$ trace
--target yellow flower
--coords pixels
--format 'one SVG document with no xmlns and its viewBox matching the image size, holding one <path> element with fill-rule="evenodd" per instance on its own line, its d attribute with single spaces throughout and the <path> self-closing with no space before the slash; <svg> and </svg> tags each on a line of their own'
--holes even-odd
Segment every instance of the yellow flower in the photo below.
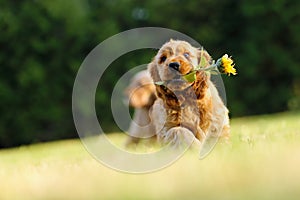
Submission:
<svg viewBox="0 0 300 200">
<path fill-rule="evenodd" d="M 237 73 L 235 67 L 234 69 L 235 64 L 232 62 L 234 62 L 231 58 L 230 56 L 229 58 L 227 54 L 226 54 L 222 56 L 221 61 L 221 65 L 223 68 L 223 72 L 229 75 L 230 77 L 230 74 L 236 75 Z"/>
</svg>

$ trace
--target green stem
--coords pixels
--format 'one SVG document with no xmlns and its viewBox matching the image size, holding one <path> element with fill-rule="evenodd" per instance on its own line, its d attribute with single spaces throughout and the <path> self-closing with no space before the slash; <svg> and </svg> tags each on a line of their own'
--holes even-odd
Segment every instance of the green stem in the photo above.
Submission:
<svg viewBox="0 0 300 200">
<path fill-rule="evenodd" d="M 218 59 L 216 63 L 214 63 L 208 67 L 205 68 L 199 65 L 200 66 L 197 66 L 195 70 L 192 71 L 205 71 L 218 70 L 218 68 L 221 64 L 221 59 Z"/>
</svg>

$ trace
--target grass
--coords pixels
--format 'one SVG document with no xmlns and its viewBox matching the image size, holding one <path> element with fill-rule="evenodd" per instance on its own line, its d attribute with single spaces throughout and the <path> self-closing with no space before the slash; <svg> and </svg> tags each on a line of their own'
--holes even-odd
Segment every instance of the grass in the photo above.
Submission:
<svg viewBox="0 0 300 200">
<path fill-rule="evenodd" d="M 188 152 L 172 165 L 157 172 L 146 174 L 128 174 L 115 171 L 100 164 L 89 155 L 79 140 L 70 140 L 27 146 L 11 149 L 0 150 L 0 199 L 28 199 L 32 200 L 39 199 L 223 199 L 300 199 L 300 113 L 281 113 L 281 114 L 232 119 L 232 136 L 230 144 L 218 144 L 208 157 L 200 161 L 194 154 Z M 124 137 L 120 134 L 112 134 L 111 139 L 120 140 Z"/>
</svg>

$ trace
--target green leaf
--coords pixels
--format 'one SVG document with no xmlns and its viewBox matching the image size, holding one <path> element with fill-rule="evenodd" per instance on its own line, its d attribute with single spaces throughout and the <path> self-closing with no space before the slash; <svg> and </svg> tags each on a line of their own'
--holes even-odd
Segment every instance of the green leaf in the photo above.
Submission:
<svg viewBox="0 0 300 200">
<path fill-rule="evenodd" d="M 196 71 L 194 71 L 190 73 L 183 76 L 183 79 L 186 81 L 191 83 L 192 82 L 196 80 Z"/>
</svg>

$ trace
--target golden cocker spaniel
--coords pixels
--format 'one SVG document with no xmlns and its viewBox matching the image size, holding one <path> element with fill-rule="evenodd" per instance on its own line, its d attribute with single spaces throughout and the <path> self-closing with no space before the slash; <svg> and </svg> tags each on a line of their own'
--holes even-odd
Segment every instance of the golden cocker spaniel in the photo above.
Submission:
<svg viewBox="0 0 300 200">
<path fill-rule="evenodd" d="M 126 91 L 131 106 L 135 107 L 135 112 L 132 123 L 128 131 L 131 136 L 127 143 L 139 142 L 137 138 L 156 137 L 158 141 L 163 144 L 169 144 L 176 146 L 192 141 L 199 146 L 206 136 L 214 137 L 218 137 L 222 136 L 228 139 L 230 126 L 229 123 L 228 110 L 224 104 L 214 84 L 210 78 L 210 74 L 203 71 L 196 71 L 195 80 L 189 82 L 181 77 L 188 74 L 196 68 L 194 67 L 199 65 L 203 55 L 207 61 L 207 67 L 211 64 L 212 60 L 208 53 L 204 50 L 199 49 L 192 46 L 187 42 L 178 40 L 170 40 L 161 47 L 157 54 L 149 65 L 147 70 L 138 73 L 132 80 Z"/>
</svg>

